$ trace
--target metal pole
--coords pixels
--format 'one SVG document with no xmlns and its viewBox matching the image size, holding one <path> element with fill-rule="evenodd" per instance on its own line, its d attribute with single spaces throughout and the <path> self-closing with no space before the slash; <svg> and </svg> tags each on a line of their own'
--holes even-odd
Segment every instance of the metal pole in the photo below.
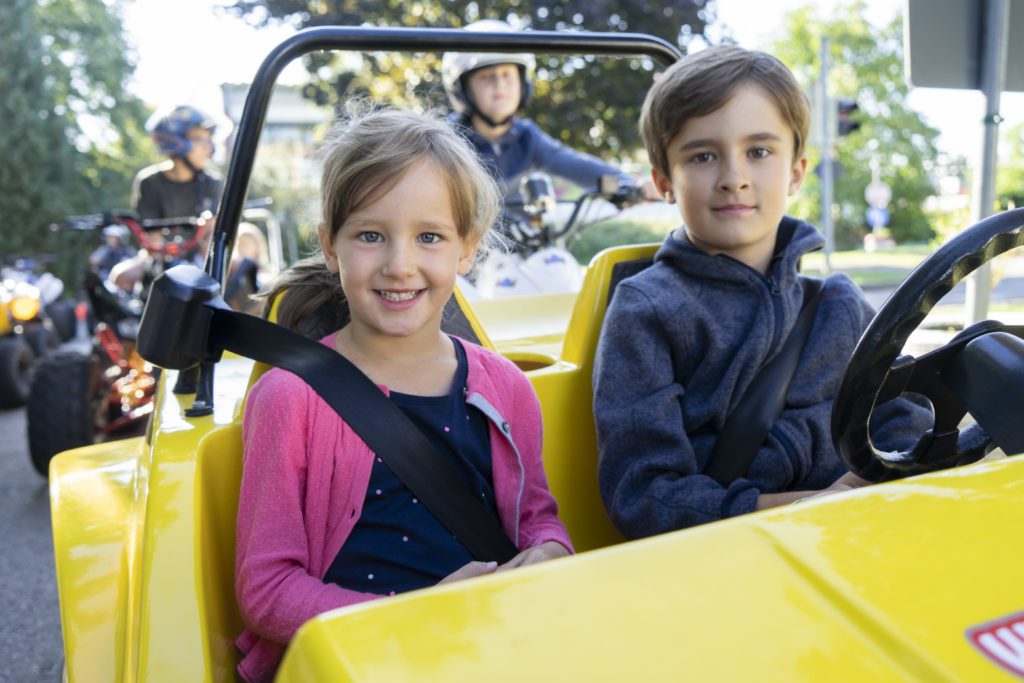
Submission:
<svg viewBox="0 0 1024 683">
<path fill-rule="evenodd" d="M 981 170 L 976 174 L 975 191 L 975 222 L 990 216 L 993 212 L 995 197 L 995 182 L 997 158 L 998 128 L 1002 118 L 999 113 L 1001 93 L 1004 87 L 1008 38 L 1009 14 L 1009 0 L 989 0 L 982 4 L 985 13 L 983 19 L 981 78 L 982 91 L 986 99 Z M 987 263 L 974 272 L 967 280 L 965 326 L 979 321 L 987 317 L 991 286 L 991 266 Z"/>
<path fill-rule="evenodd" d="M 829 57 L 829 38 L 823 36 L 821 40 L 820 57 L 819 96 L 820 107 L 822 159 L 821 164 L 821 224 L 825 239 L 824 257 L 826 274 L 832 273 L 830 257 L 834 247 L 834 230 L 832 210 L 834 182 L 834 164 L 831 139 L 832 108 L 828 95 L 827 79 L 830 66 Z"/>
</svg>

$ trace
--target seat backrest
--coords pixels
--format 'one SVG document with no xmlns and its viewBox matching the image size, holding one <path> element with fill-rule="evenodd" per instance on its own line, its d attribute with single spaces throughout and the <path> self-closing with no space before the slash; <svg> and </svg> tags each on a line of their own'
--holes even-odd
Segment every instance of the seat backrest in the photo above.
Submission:
<svg viewBox="0 0 1024 683">
<path fill-rule="evenodd" d="M 657 244 L 609 248 L 596 255 L 589 265 L 564 338 L 558 364 L 527 373 L 540 399 L 544 424 L 544 461 L 550 487 L 559 505 L 559 513 L 578 551 L 606 546 L 624 540 L 609 519 L 600 497 L 597 482 L 597 448 L 592 406 L 592 378 L 595 354 L 608 303 L 615 287 L 622 278 L 638 272 L 651 263 Z"/>
<path fill-rule="evenodd" d="M 202 642 L 207 651 L 206 658 L 214 674 L 213 680 L 233 681 L 238 660 L 234 641 L 242 632 L 243 624 L 235 597 L 234 583 L 235 529 L 241 473 L 242 451 L 241 425 L 237 421 L 222 427 L 215 428 L 200 440 L 197 450 L 195 512 L 200 569 L 197 590 L 202 610 L 203 635 Z"/>
</svg>

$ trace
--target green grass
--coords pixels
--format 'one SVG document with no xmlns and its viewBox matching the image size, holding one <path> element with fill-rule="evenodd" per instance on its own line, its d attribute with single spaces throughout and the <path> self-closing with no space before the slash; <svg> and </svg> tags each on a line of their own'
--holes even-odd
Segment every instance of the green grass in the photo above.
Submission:
<svg viewBox="0 0 1024 683">
<path fill-rule="evenodd" d="M 901 283 L 911 271 L 933 251 L 929 245 L 902 245 L 886 251 L 868 252 L 861 250 L 834 252 L 830 255 L 831 271 L 846 273 L 861 287 L 889 287 Z M 806 256 L 803 260 L 802 267 L 805 274 L 823 277 L 826 273 L 824 253 L 818 252 Z"/>
</svg>

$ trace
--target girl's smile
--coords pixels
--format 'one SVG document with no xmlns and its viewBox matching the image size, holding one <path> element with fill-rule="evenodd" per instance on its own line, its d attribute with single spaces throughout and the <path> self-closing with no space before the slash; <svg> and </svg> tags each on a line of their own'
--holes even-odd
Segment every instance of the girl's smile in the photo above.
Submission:
<svg viewBox="0 0 1024 683">
<path fill-rule="evenodd" d="M 393 304 L 405 304 L 410 302 L 421 294 L 427 290 L 409 290 L 405 291 L 385 290 L 377 290 L 377 293 L 386 301 Z"/>
</svg>

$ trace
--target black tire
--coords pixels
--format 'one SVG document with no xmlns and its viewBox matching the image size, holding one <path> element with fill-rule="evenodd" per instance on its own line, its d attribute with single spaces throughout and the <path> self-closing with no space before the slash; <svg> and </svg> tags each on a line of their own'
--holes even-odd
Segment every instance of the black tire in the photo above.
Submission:
<svg viewBox="0 0 1024 683">
<path fill-rule="evenodd" d="M 66 351 L 52 354 L 42 359 L 36 364 L 27 406 L 28 440 L 32 464 L 43 477 L 48 476 L 49 463 L 53 456 L 63 451 L 94 443 L 96 431 L 97 401 L 102 399 L 106 392 L 102 384 L 99 363 L 94 357 Z"/>
<path fill-rule="evenodd" d="M 0 339 L 0 409 L 7 409 L 19 407 L 25 403 L 29 395 L 33 363 L 35 356 L 31 348 L 22 338 L 13 335 Z"/>
<path fill-rule="evenodd" d="M 60 344 L 60 340 L 54 330 L 43 323 L 38 322 L 27 325 L 22 335 L 32 349 L 36 357 L 41 358 L 50 354 L 56 350 Z"/>
<path fill-rule="evenodd" d="M 76 329 L 76 323 L 75 310 L 76 302 L 70 299 L 63 298 L 57 300 L 46 306 L 46 313 L 52 321 L 56 331 L 61 341 L 69 341 L 74 337 Z"/>
</svg>

